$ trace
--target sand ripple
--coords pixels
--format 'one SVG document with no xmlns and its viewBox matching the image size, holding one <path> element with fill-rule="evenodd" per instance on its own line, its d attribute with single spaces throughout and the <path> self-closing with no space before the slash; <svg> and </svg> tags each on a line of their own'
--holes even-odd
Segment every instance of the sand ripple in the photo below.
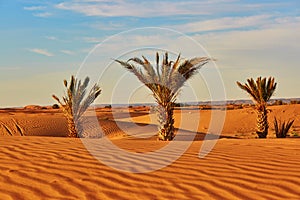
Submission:
<svg viewBox="0 0 300 200">
<path fill-rule="evenodd" d="M 0 137 L 0 154 L 1 158 L 0 167 L 0 199 L 108 199 L 299 199 L 300 195 L 299 187 L 300 181 L 299 167 L 300 163 L 300 150 L 299 139 L 240 140 L 234 139 L 221 139 L 210 154 L 203 159 L 197 157 L 202 141 L 195 141 L 185 154 L 169 166 L 154 172 L 142 174 L 135 174 L 118 171 L 102 164 L 92 157 L 84 147 L 79 139 L 40 137 Z M 161 142 L 150 140 L 140 140 L 120 139 L 113 142 L 125 150 L 139 152 L 151 151 L 162 146 Z"/>
</svg>

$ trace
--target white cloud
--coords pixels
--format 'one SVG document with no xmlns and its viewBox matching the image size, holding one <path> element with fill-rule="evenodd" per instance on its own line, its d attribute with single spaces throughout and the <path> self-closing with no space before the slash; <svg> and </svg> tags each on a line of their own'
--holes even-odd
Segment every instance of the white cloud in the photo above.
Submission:
<svg viewBox="0 0 300 200">
<path fill-rule="evenodd" d="M 269 15 L 255 15 L 257 16 L 237 17 L 227 17 L 209 20 L 194 22 L 174 26 L 171 28 L 175 28 L 177 30 L 184 32 L 192 32 L 211 31 L 215 31 L 232 29 L 245 28 L 251 28 L 256 27 L 256 28 L 273 22 L 271 16 Z"/>
<path fill-rule="evenodd" d="M 199 40 L 202 41 L 211 48 L 218 50 L 252 50 L 267 49 L 271 52 L 275 51 L 279 47 L 286 47 L 299 48 L 300 35 L 298 34 L 300 30 L 300 17 L 293 18 L 287 18 L 281 19 L 279 18 L 271 20 L 274 22 L 269 22 L 263 25 L 263 23 L 260 28 L 251 30 L 236 30 L 224 32 L 218 32 L 206 34 L 198 35 L 194 36 Z"/>
<path fill-rule="evenodd" d="M 128 1 L 120 0 L 112 2 L 107 0 L 103 0 L 101 1 L 78 1 L 64 2 L 60 3 L 55 6 L 56 8 L 66 10 L 70 10 L 76 12 L 81 13 L 87 16 L 130 16 L 141 17 L 162 16 L 190 14 L 206 14 L 211 13 L 204 9 L 190 9 L 195 6 L 199 7 L 203 4 L 195 1 L 183 2 L 169 2 L 158 1 L 158 0 L 150 2 L 150 7 L 148 1 Z"/>
<path fill-rule="evenodd" d="M 46 39 L 51 40 L 58 40 L 57 37 L 53 36 L 45 36 Z"/>
<path fill-rule="evenodd" d="M 34 48 L 32 49 L 28 49 L 29 51 L 42 55 L 50 57 L 55 55 L 53 55 L 53 54 L 48 51 L 49 50 L 43 49 Z"/>
<path fill-rule="evenodd" d="M 76 54 L 72 51 L 68 50 L 62 50 L 59 52 L 61 52 L 68 55 L 73 55 Z"/>
<path fill-rule="evenodd" d="M 116 23 L 112 22 L 104 23 L 98 23 L 100 22 L 90 25 L 90 27 L 101 30 L 107 30 L 105 31 L 116 30 L 120 30 L 125 28 L 125 24 L 123 23 Z"/>
<path fill-rule="evenodd" d="M 26 7 L 22 8 L 25 10 L 32 11 L 43 10 L 47 7 L 41 6 L 28 6 L 30 7 Z"/>
<path fill-rule="evenodd" d="M 51 13 L 45 10 L 48 8 L 44 6 L 29 6 L 27 7 L 23 7 L 23 9 L 28 11 L 32 11 L 32 15 L 36 17 L 47 17 L 52 16 L 52 13 Z"/>
<path fill-rule="evenodd" d="M 88 43 L 99 43 L 103 41 L 103 38 L 89 37 L 84 37 L 83 40 Z"/>
<path fill-rule="evenodd" d="M 258 10 L 263 11 L 267 8 L 269 11 L 273 9 L 292 6 L 295 4 L 288 2 L 281 2 L 255 3 L 246 3 L 236 0 L 204 0 L 198 1 L 194 0 L 184 1 L 171 1 L 173 0 L 166 1 L 154 0 L 150 2 L 149 1 L 127 0 L 117 0 L 113 1 L 107 0 L 74 0 L 70 1 L 64 1 L 55 5 L 54 7 L 64 10 L 68 10 L 86 15 L 87 16 L 122 16 L 145 17 L 170 16 L 211 15 L 226 13 L 241 13 Z"/>
<path fill-rule="evenodd" d="M 72 40 L 67 40 L 59 38 L 60 37 L 52 36 L 44 36 L 45 39 L 53 41 L 61 42 L 66 43 L 70 43 L 71 41 Z"/>
<path fill-rule="evenodd" d="M 45 18 L 53 15 L 51 14 L 53 13 L 47 12 L 44 12 L 40 13 L 36 13 L 32 15 L 36 17 L 41 17 Z"/>
</svg>

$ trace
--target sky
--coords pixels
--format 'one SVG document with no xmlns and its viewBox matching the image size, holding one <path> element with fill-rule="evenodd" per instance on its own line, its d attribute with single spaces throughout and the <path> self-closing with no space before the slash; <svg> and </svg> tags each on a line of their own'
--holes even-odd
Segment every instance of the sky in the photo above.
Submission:
<svg viewBox="0 0 300 200">
<path fill-rule="evenodd" d="M 126 103 L 149 102 L 153 101 L 149 91 L 139 83 L 135 77 L 120 66 L 116 65 L 112 59 L 121 59 L 125 60 L 131 57 L 140 57 L 144 55 L 154 62 L 156 50 L 162 53 L 166 51 L 170 52 L 171 57 L 175 59 L 177 54 L 181 53 L 182 57 L 187 59 L 197 56 L 207 56 L 215 58 L 215 62 L 201 68 L 198 75 L 183 88 L 179 101 L 200 101 L 230 99 L 247 99 L 248 95 L 236 86 L 236 81 L 245 82 L 247 78 L 262 76 L 273 76 L 278 83 L 274 98 L 286 98 L 299 97 L 300 76 L 300 1 L 296 0 L 277 1 L 265 0 L 256 1 L 228 0 L 167 0 L 163 1 L 123 0 L 59 0 L 41 0 L 37 1 L 29 0 L 0 0 L 0 107 L 26 106 L 31 104 L 48 105 L 55 103 L 51 95 L 63 96 L 64 92 L 63 79 L 69 80 L 72 73 L 80 78 L 91 75 L 91 84 L 98 83 L 102 89 L 102 93 L 95 103 Z"/>
</svg>

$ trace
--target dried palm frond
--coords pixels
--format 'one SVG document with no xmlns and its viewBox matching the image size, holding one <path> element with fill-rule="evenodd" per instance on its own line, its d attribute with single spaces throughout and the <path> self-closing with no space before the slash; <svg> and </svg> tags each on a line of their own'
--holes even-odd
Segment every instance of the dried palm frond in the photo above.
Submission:
<svg viewBox="0 0 300 200">
<path fill-rule="evenodd" d="M 85 112 L 88 108 L 100 94 L 101 90 L 99 86 L 96 83 L 87 94 L 87 87 L 90 80 L 87 76 L 82 84 L 81 79 L 79 81 L 72 76 L 69 85 L 68 84 L 67 80 L 64 80 L 64 85 L 66 88 L 66 94 L 62 97 L 63 103 L 57 96 L 53 95 L 51 96 L 60 104 L 66 118 L 68 122 L 69 137 L 78 137 L 82 136 L 82 128 L 81 124 L 82 122 L 81 118 Z"/>
</svg>

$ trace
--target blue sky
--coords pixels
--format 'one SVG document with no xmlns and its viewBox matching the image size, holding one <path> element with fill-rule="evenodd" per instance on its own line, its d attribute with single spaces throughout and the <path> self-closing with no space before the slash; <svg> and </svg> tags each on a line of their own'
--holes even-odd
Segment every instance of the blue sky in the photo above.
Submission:
<svg viewBox="0 0 300 200">
<path fill-rule="evenodd" d="M 176 52 L 178 46 L 180 52 L 187 57 L 197 55 L 197 50 L 192 49 L 179 37 L 169 37 L 164 33 L 131 32 L 126 34 L 126 40 L 108 39 L 113 35 L 136 28 L 151 27 L 158 27 L 171 29 L 182 33 L 201 44 L 211 56 L 217 59 L 216 63 L 223 79 L 227 99 L 239 99 L 249 97 L 236 87 L 235 81 L 245 81 L 248 77 L 267 76 L 274 76 L 278 83 L 276 97 L 300 97 L 299 91 L 300 57 L 300 4 L 298 0 L 276 1 L 265 0 L 261 1 L 218 0 L 158 1 L 119 0 L 115 1 L 101 0 L 90 0 L 52 1 L 14 0 L 8 1 L 0 0 L 0 36 L 1 40 L 0 53 L 0 107 L 34 104 L 49 105 L 54 103 L 51 97 L 53 93 L 59 95 L 63 94 L 62 79 L 69 79 L 71 74 L 76 74 L 89 52 L 99 43 L 105 40 L 116 45 L 121 49 L 132 49 L 132 43 L 138 43 L 144 45 L 152 42 L 164 46 L 168 50 Z M 106 82 L 100 82 L 103 92 L 97 103 L 107 103 L 111 101 L 112 89 L 111 84 L 108 80 L 118 73 L 127 73 L 121 68 L 112 68 L 111 77 L 106 73 Z M 197 100 L 209 100 L 210 96 L 203 80 L 197 83 L 197 79 L 190 84 L 197 89 Z M 121 88 L 124 93 L 136 94 L 130 97 L 131 102 L 151 101 L 151 97 L 146 95 L 147 90 L 141 89 L 140 93 L 135 91 L 126 91 L 126 87 Z M 119 57 L 118 53 L 111 48 L 97 52 L 99 53 L 110 52 L 109 59 Z M 128 102 L 128 95 L 120 95 L 117 102 Z M 186 101 L 191 100 L 189 93 L 183 93 L 182 100 Z M 128 84 L 137 84 L 132 76 L 128 75 L 130 80 L 126 80 Z M 204 77 L 213 81 L 216 77 Z M 103 64 L 99 54 L 99 65 Z"/>
</svg>

